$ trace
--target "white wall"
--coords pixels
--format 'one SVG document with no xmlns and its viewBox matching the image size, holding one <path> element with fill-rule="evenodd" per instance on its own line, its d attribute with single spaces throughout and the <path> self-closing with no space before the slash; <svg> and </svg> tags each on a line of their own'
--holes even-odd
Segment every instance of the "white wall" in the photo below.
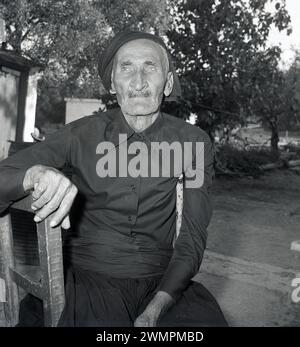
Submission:
<svg viewBox="0 0 300 347">
<path fill-rule="evenodd" d="M 39 74 L 35 68 L 33 68 L 30 72 L 28 82 L 28 86 L 26 99 L 25 112 L 25 119 L 23 133 L 23 141 L 26 142 L 32 142 L 34 141 L 31 135 L 32 132 L 33 134 L 35 123 L 36 114 L 37 94 L 37 87 L 38 79 L 39 79 L 41 75 Z"/>
<path fill-rule="evenodd" d="M 20 73 L 18 71 L 7 69 L 4 71 L 6 72 L 0 71 L 0 160 L 1 160 L 7 157 L 10 144 L 9 140 L 15 141 L 16 133 L 17 120 L 18 108 L 18 94 Z"/>
<path fill-rule="evenodd" d="M 105 106 L 100 99 L 87 99 L 69 98 L 65 98 L 66 104 L 66 112 L 65 123 L 67 124 L 78 119 L 83 117 L 84 116 L 92 115 L 94 111 L 98 111 L 100 107 L 102 108 Z"/>
</svg>

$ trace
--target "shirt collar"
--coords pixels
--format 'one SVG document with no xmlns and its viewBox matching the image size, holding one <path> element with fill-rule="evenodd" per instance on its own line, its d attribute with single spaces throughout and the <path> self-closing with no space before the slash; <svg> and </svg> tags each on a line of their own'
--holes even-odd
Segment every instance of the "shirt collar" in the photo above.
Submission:
<svg viewBox="0 0 300 347">
<path fill-rule="evenodd" d="M 110 140 L 116 146 L 120 145 L 124 141 L 125 141 L 133 136 L 139 141 L 145 142 L 149 144 L 154 140 L 156 136 L 159 129 L 161 129 L 163 122 L 163 117 L 164 119 L 163 113 L 160 112 L 158 116 L 152 124 L 142 132 L 136 132 L 131 128 L 123 114 L 120 108 L 118 108 L 114 116 L 114 119 L 111 124 L 112 128 L 111 129 Z M 119 134 L 126 134 L 126 138 L 121 142 L 119 142 Z"/>
</svg>

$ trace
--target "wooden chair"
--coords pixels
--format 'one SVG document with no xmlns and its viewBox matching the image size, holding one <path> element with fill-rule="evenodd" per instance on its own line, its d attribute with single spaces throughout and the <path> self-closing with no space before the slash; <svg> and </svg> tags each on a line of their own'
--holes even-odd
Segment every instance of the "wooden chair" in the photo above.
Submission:
<svg viewBox="0 0 300 347">
<path fill-rule="evenodd" d="M 11 217 L 10 213 L 0 217 L 0 243 L 2 263 L 0 276 L 5 282 L 6 300 L 4 307 L 7 324 L 14 327 L 18 322 L 20 297 L 18 289 L 22 288 L 27 292 L 39 298 L 43 301 L 44 317 L 45 326 L 49 327 L 56 326 L 64 306 L 64 288 L 63 265 L 62 248 L 61 227 L 51 228 L 49 222 L 49 218 L 40 223 L 36 224 L 38 244 L 39 264 L 38 271 L 32 271 L 32 266 L 17 265 L 15 260 L 13 242 L 13 234 Z M 31 195 L 17 202 L 10 206 L 9 212 L 13 213 L 13 209 L 33 213 L 31 207 L 32 199 Z"/>
<path fill-rule="evenodd" d="M 63 264 L 62 248 L 61 227 L 51 228 L 49 224 L 49 218 L 40 223 L 35 224 L 37 228 L 39 261 L 39 271 L 32 272 L 32 266 L 27 267 L 16 264 L 13 246 L 13 235 L 11 217 L 9 213 L 0 218 L 0 244 L 2 263 L 0 277 L 5 279 L 6 292 L 5 313 L 7 321 L 10 326 L 15 326 L 18 322 L 20 296 L 18 287 L 22 288 L 27 292 L 43 300 L 45 326 L 56 326 L 58 322 L 64 306 L 64 287 Z M 176 188 L 177 192 L 176 213 L 176 234 L 174 238 L 174 244 L 178 236 L 181 224 L 182 214 L 183 192 L 182 177 L 180 177 Z M 32 200 L 32 196 L 29 196 L 11 205 L 10 210 L 20 210 L 33 213 L 31 208 Z"/>
</svg>

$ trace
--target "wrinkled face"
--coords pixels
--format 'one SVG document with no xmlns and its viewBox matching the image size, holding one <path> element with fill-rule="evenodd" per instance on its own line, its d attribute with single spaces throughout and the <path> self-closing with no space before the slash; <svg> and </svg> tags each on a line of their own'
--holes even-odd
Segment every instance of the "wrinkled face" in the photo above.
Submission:
<svg viewBox="0 0 300 347">
<path fill-rule="evenodd" d="M 167 55 L 163 48 L 158 44 L 150 40 L 144 39 L 138 39 L 124 44 L 118 51 L 114 59 L 114 63 L 112 72 L 111 93 L 116 94 L 118 102 L 124 114 L 135 115 L 148 115 L 158 111 L 164 94 L 167 96 L 171 93 L 173 85 L 173 77 L 172 72 L 168 72 L 168 60 Z"/>
</svg>

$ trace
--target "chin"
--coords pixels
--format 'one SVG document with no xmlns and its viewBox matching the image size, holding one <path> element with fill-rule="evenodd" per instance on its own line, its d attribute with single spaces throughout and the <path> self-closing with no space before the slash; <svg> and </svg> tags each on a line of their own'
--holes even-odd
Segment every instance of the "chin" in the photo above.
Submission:
<svg viewBox="0 0 300 347">
<path fill-rule="evenodd" d="M 155 104 L 152 103 L 148 101 L 149 102 L 136 102 L 121 106 L 122 111 L 130 115 L 148 115 L 157 112 L 158 108 L 159 110 L 159 105 Z"/>
</svg>

